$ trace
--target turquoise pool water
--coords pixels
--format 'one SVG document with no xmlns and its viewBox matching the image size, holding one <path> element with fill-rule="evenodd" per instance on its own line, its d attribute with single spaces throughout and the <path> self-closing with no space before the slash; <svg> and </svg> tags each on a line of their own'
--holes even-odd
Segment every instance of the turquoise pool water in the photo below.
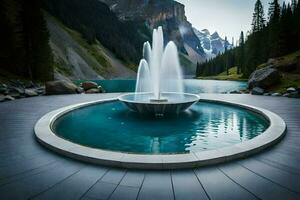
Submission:
<svg viewBox="0 0 300 200">
<path fill-rule="evenodd" d="M 238 90 L 246 89 L 247 88 L 247 84 L 246 82 L 238 81 L 227 81 L 207 80 L 185 79 L 184 82 L 185 92 L 190 93 L 198 94 L 201 93 L 224 93 L 233 91 Z M 106 92 L 133 92 L 135 89 L 135 85 L 136 81 L 134 80 L 93 80 L 96 82 L 104 88 Z M 82 81 L 75 81 L 76 83 L 80 83 Z"/>
<path fill-rule="evenodd" d="M 268 126 L 268 122 L 262 117 L 253 112 L 239 108 L 220 104 L 201 102 L 195 104 L 188 110 L 178 115 L 169 116 L 164 118 L 157 118 L 150 116 L 141 115 L 129 111 L 127 107 L 118 101 L 88 106 L 72 111 L 64 115 L 55 121 L 52 127 L 53 130 L 58 136 L 76 143 L 91 147 L 122 152 L 150 154 L 183 153 L 221 148 L 249 140 L 264 132 Z"/>
</svg>

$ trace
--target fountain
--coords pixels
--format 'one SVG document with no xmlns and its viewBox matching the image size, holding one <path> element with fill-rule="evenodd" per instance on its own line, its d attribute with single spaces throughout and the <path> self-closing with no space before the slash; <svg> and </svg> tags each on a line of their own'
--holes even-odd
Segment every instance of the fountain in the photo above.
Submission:
<svg viewBox="0 0 300 200">
<path fill-rule="evenodd" d="M 183 81 L 183 77 L 179 61 L 178 52 L 177 48 L 174 42 L 170 41 L 164 48 L 164 40 L 162 27 L 153 30 L 152 49 L 149 42 L 145 42 L 143 48 L 143 57 L 140 62 L 137 75 L 137 79 L 135 93 L 123 95 L 119 97 L 119 100 L 126 104 L 131 110 L 141 113 L 152 113 L 156 115 L 163 115 L 166 113 L 178 113 L 185 110 L 200 99 L 197 95 L 184 93 Z"/>
</svg>

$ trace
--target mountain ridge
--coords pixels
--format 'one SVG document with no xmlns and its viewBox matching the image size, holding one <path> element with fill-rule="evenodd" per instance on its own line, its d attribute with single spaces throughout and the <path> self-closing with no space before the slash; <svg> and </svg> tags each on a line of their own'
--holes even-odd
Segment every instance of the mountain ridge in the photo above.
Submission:
<svg viewBox="0 0 300 200">
<path fill-rule="evenodd" d="M 223 53 L 225 51 L 225 47 L 228 49 L 232 49 L 234 46 L 220 36 L 218 32 L 216 30 L 214 33 L 210 34 L 210 32 L 208 29 L 204 29 L 200 30 L 200 31 L 195 28 L 192 28 L 199 39 L 202 47 L 207 56 L 206 55 L 207 59 L 210 59 L 215 57 L 219 54 Z"/>
<path fill-rule="evenodd" d="M 159 0 L 115 0 L 99 0 L 102 2 L 106 3 L 110 8 L 116 14 L 120 20 L 124 21 L 133 20 L 143 21 L 150 30 L 162 25 L 164 32 L 164 36 L 167 41 L 174 41 L 181 52 L 190 56 L 190 58 L 194 63 L 201 62 L 205 61 L 205 53 L 200 44 L 199 38 L 196 35 L 193 30 L 192 25 L 187 19 L 185 15 L 185 6 L 182 4 L 172 0 L 159 1 Z"/>
<path fill-rule="evenodd" d="M 87 42 L 80 33 L 67 27 L 57 19 L 47 13 L 44 13 L 50 35 L 50 45 L 53 53 L 54 61 L 54 78 L 58 80 L 97 79 L 127 78 L 131 78 L 135 77 L 135 72 L 128 68 L 108 50 L 101 45 L 98 41 L 94 44 L 88 44 Z"/>
</svg>

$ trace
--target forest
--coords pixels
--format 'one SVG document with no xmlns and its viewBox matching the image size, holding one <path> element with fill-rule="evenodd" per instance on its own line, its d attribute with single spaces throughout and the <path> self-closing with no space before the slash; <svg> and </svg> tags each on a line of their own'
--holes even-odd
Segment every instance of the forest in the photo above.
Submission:
<svg viewBox="0 0 300 200">
<path fill-rule="evenodd" d="M 3 0 L 0 5 L 0 29 L 2 40 L 0 48 L 0 53 L 1 69 L 2 73 L 9 73 L 18 77 L 30 80 L 47 81 L 53 79 L 54 69 L 53 53 L 50 46 L 49 41 L 50 36 L 47 27 L 47 23 L 45 19 L 45 12 L 61 20 L 63 24 L 81 33 L 84 39 L 91 45 L 98 41 L 104 46 L 111 51 L 119 58 L 125 62 L 128 66 L 137 64 L 139 59 L 142 54 L 142 46 L 145 41 L 151 39 L 150 32 L 143 22 L 124 21 L 120 21 L 114 13 L 110 11 L 109 7 L 105 4 L 99 1 L 93 0 L 33 0 L 29 3 L 24 0 Z"/>
<path fill-rule="evenodd" d="M 51 49 L 49 45 L 49 34 L 47 28 L 46 22 L 44 18 L 42 10 L 40 9 L 41 5 L 40 0 L 31 0 L 29 4 L 26 0 L 2 0 L 0 4 L 0 24 L 1 28 L 0 30 L 2 41 L 0 47 L 0 53 L 1 69 L 7 72 L 27 79 L 45 81 L 53 79 L 53 59 Z"/>
<path fill-rule="evenodd" d="M 246 35 L 242 30 L 239 40 L 238 45 L 232 49 L 225 48 L 225 52 L 212 59 L 208 60 L 204 63 L 198 63 L 197 66 L 196 76 L 210 76 L 225 72 L 228 74 L 231 67 L 237 67 L 237 73 L 243 75 L 243 77 L 248 78 L 257 67 L 259 65 L 265 62 L 270 58 L 273 58 L 285 55 L 291 53 L 300 49 L 300 4 L 298 0 L 292 0 L 292 4 L 284 2 L 281 6 L 278 0 L 273 0 L 269 3 L 269 7 L 267 17 L 265 15 L 263 6 L 261 1 L 257 0 L 255 4 L 252 23 L 252 28 Z"/>
</svg>

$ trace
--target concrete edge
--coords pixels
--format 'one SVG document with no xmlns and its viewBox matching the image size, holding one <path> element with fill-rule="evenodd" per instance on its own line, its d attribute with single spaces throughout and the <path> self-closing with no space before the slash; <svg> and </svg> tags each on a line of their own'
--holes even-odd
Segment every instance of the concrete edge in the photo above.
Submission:
<svg viewBox="0 0 300 200">
<path fill-rule="evenodd" d="M 54 121 L 61 116 L 73 110 L 90 105 L 114 101 L 118 98 L 113 98 L 111 99 L 107 99 L 77 104 L 64 107 L 48 113 L 38 120 L 34 128 L 35 136 L 40 143 L 46 147 L 62 155 L 86 162 L 102 165 L 115 167 L 141 169 L 155 169 L 159 170 L 164 169 L 178 169 L 191 168 L 209 165 L 217 164 L 230 161 L 236 159 L 243 158 L 261 151 L 266 148 L 276 143 L 285 135 L 286 129 L 286 125 L 282 118 L 270 111 L 249 105 L 214 99 L 201 99 L 201 101 L 226 104 L 227 105 L 235 106 L 255 112 L 263 116 L 269 121 L 270 125 L 264 133 L 248 141 L 237 144 L 231 146 L 218 149 L 199 152 L 195 152 L 184 154 L 170 154 L 158 155 L 136 154 L 110 151 L 92 148 L 73 143 L 55 135 L 51 128 Z"/>
</svg>

